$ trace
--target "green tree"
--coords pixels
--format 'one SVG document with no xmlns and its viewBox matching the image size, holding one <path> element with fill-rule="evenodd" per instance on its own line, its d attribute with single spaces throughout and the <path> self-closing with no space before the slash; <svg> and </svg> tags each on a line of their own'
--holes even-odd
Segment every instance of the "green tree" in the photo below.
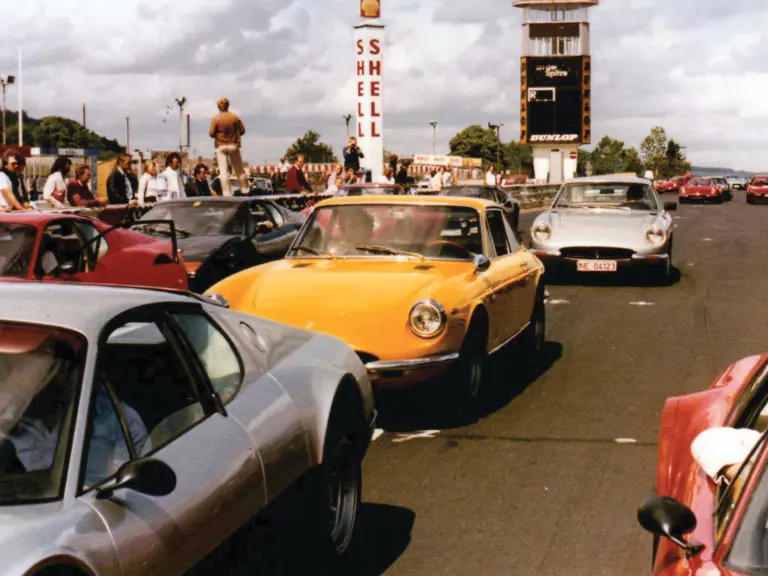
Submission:
<svg viewBox="0 0 768 576">
<path fill-rule="evenodd" d="M 303 136 L 295 141 L 288 149 L 285 155 L 290 163 L 294 162 L 299 154 L 304 155 L 306 162 L 311 163 L 338 162 L 337 158 L 334 153 L 332 147 L 320 141 L 320 135 L 313 130 L 308 130 Z"/>
<path fill-rule="evenodd" d="M 636 148 L 624 149 L 622 157 L 622 172 L 631 172 L 639 175 L 643 172 L 645 168 L 639 153 Z"/>
<path fill-rule="evenodd" d="M 654 127 L 649 135 L 643 141 L 641 145 L 641 152 L 643 160 L 648 169 L 653 170 L 655 178 L 658 178 L 665 167 L 668 142 L 666 133 L 663 127 Z"/>
<path fill-rule="evenodd" d="M 590 156 L 593 175 L 599 175 L 617 173 L 623 171 L 624 159 L 624 142 L 604 136 L 597 145 Z"/>
<path fill-rule="evenodd" d="M 451 155 L 469 158 L 478 158 L 495 165 L 497 161 L 497 158 L 501 158 L 503 145 L 500 147 L 495 131 L 478 125 L 472 125 L 461 131 L 452 138 L 449 143 Z"/>
<path fill-rule="evenodd" d="M 533 169 L 533 147 L 527 144 L 522 144 L 515 141 L 511 141 L 504 146 L 503 153 L 503 167 L 516 173 L 532 173 Z"/>
<path fill-rule="evenodd" d="M 667 178 L 683 174 L 691 170 L 692 166 L 687 160 L 683 152 L 683 148 L 679 143 L 672 139 L 670 139 L 667 145 L 665 164 L 663 168 L 663 176 Z"/>
</svg>

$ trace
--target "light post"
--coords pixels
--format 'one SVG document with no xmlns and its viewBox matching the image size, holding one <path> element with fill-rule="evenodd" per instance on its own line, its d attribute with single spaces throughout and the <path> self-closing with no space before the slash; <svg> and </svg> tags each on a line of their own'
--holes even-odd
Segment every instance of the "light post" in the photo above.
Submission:
<svg viewBox="0 0 768 576">
<path fill-rule="evenodd" d="M 436 154 L 436 128 L 438 124 L 438 122 L 436 121 L 432 121 L 428 123 L 432 126 L 433 130 L 433 138 L 432 155 L 435 156 Z"/>
<path fill-rule="evenodd" d="M 180 123 L 179 127 L 180 133 L 179 132 L 180 138 L 179 152 L 183 154 L 184 140 L 184 126 L 183 121 L 184 117 L 183 114 L 184 110 L 184 106 L 187 102 L 186 96 L 181 98 L 176 98 L 175 100 L 178 105 L 180 109 Z"/>
<path fill-rule="evenodd" d="M 352 116 L 353 115 L 349 114 L 341 117 L 345 120 L 346 126 L 347 140 L 349 140 L 350 136 L 350 124 Z"/>
<path fill-rule="evenodd" d="M 488 123 L 488 128 L 496 132 L 497 142 L 497 158 L 496 169 L 498 174 L 500 170 L 500 155 L 501 145 L 500 132 L 500 128 L 505 125 L 502 123 L 496 124 Z"/>
<path fill-rule="evenodd" d="M 6 90 L 8 85 L 12 85 L 15 81 L 15 77 L 11 75 L 6 78 L 0 75 L 0 84 L 2 84 L 2 125 L 3 145 L 7 145 L 6 120 Z M 19 114 L 20 116 L 22 113 L 20 109 Z"/>
</svg>

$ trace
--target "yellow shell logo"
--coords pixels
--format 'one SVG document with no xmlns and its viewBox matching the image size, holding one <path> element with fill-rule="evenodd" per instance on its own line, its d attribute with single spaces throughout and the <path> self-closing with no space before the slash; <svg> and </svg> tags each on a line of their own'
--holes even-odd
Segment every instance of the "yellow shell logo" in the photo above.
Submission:
<svg viewBox="0 0 768 576">
<path fill-rule="evenodd" d="M 361 16 L 371 18 L 378 18 L 380 15 L 380 0 L 361 0 Z"/>
</svg>

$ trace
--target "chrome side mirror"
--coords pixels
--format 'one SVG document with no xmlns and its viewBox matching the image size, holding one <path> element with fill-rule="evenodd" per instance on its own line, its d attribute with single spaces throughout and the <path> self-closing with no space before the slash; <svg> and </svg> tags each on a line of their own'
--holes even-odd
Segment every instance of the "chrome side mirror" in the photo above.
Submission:
<svg viewBox="0 0 768 576">
<path fill-rule="evenodd" d="M 486 271 L 490 268 L 491 264 L 490 260 L 484 255 L 480 254 L 474 256 L 473 263 L 475 267 L 475 273 L 482 273 Z"/>
</svg>

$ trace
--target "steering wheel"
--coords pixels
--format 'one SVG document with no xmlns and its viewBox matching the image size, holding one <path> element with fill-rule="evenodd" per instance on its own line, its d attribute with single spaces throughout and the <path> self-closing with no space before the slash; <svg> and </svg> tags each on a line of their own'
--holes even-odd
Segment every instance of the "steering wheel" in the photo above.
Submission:
<svg viewBox="0 0 768 576">
<path fill-rule="evenodd" d="M 438 240 L 439 241 L 434 241 L 427 244 L 425 248 L 439 247 L 437 246 L 443 247 L 456 248 L 461 250 L 463 254 L 461 255 L 467 254 L 473 256 L 474 254 L 469 249 L 462 245 L 455 242 L 450 241 Z M 442 250 L 439 252 L 442 253 Z"/>
</svg>

